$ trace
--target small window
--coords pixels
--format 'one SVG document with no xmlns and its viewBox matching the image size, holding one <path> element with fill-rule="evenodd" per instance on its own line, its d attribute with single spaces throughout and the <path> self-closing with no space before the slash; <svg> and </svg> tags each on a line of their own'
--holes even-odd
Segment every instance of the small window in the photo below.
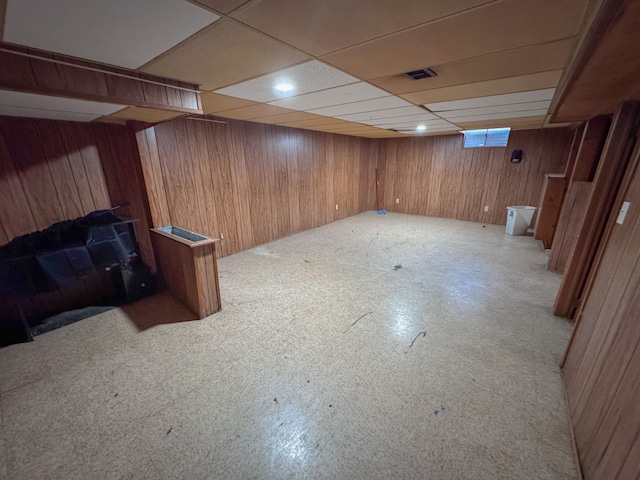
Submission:
<svg viewBox="0 0 640 480">
<path fill-rule="evenodd" d="M 510 132 L 510 128 L 497 128 L 493 129 L 487 129 L 463 131 L 464 137 L 464 148 L 493 147 L 505 147 L 507 144 Z"/>
</svg>

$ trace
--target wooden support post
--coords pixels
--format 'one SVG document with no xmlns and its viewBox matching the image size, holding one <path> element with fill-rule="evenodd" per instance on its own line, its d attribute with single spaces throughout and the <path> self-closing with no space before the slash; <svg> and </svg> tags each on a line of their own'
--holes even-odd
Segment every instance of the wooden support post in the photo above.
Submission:
<svg viewBox="0 0 640 480">
<path fill-rule="evenodd" d="M 579 304 L 585 282 L 602 235 L 635 142 L 635 133 L 639 103 L 628 102 L 621 105 L 616 112 L 593 183 L 591 194 L 575 241 L 570 254 L 554 307 L 554 315 L 571 318 Z"/>
<path fill-rule="evenodd" d="M 586 123 L 584 123 L 575 128 L 571 147 L 565 171 L 565 178 L 568 179 L 571 177 L 582 141 L 582 140 L 586 126 Z"/>
<path fill-rule="evenodd" d="M 151 219 L 153 227 L 160 227 L 170 225 L 171 223 L 162 173 L 154 126 L 140 122 L 133 121 L 129 121 L 127 125 L 137 147 L 140 164 L 142 170 Z"/>
<path fill-rule="evenodd" d="M 577 155 L 570 178 L 570 182 L 581 181 L 592 181 L 594 177 L 605 142 L 611 121 L 610 116 L 598 116 L 588 121 L 585 126 Z"/>
</svg>

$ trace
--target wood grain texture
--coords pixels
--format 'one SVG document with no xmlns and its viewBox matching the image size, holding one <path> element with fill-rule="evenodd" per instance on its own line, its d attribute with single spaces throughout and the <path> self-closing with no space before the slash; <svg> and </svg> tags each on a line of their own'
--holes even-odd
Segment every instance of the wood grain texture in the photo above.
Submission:
<svg viewBox="0 0 640 480">
<path fill-rule="evenodd" d="M 537 213 L 537 220 L 534 234 L 534 238 L 542 241 L 545 249 L 551 248 L 555 233 L 566 189 L 567 180 L 562 176 L 553 176 L 546 174 L 543 186 L 541 199 L 539 202 L 539 209 Z"/>
<path fill-rule="evenodd" d="M 592 181 L 595 175 L 600 157 L 606 140 L 611 121 L 610 116 L 599 116 L 590 120 L 585 124 L 583 134 L 570 178 L 571 181 Z"/>
<path fill-rule="evenodd" d="M 0 63 L 3 67 L 0 71 L 0 87 L 7 89 L 47 95 L 62 96 L 116 104 L 174 110 L 186 113 L 202 113 L 198 84 L 177 82 L 160 76 L 136 73 L 129 70 L 58 54 L 53 54 L 35 49 L 0 42 Z M 174 86 L 186 88 L 193 91 L 177 90 Z M 157 83 L 149 83 L 140 79 L 149 80 Z M 49 60 L 56 60 L 64 63 L 55 63 Z M 29 58 L 20 54 L 29 54 Z"/>
<path fill-rule="evenodd" d="M 566 270 L 562 280 L 554 306 L 554 314 L 568 318 L 572 317 L 578 305 L 587 276 L 598 246 L 624 172 L 631 155 L 631 150 L 634 144 L 637 127 L 635 123 L 640 109 L 639 104 L 630 102 L 621 105 L 616 113 L 607 138 L 593 183 L 592 191 L 585 209 L 586 213 L 579 228 L 577 239 L 567 262 Z"/>
<path fill-rule="evenodd" d="M 215 238 L 223 238 L 216 253 L 224 256 L 375 208 L 375 153 L 370 150 L 371 140 L 264 124 L 229 120 L 226 125 L 182 119 L 145 128 L 146 146 L 156 141 L 158 156 L 140 154 L 155 227 L 172 224 Z M 150 182 L 161 182 L 163 191 L 149 187 Z M 164 207 L 158 207 L 164 200 L 167 212 L 161 213 Z M 137 131 L 139 149 L 141 131 Z"/>
<path fill-rule="evenodd" d="M 583 303 L 578 313 L 579 321 L 564 365 L 565 379 L 572 423 L 585 479 L 631 480 L 640 477 L 640 464 L 638 460 L 640 429 L 640 408 L 637 400 L 640 394 L 640 323 L 640 229 L 640 172 L 639 166 L 640 149 L 636 148 L 635 154 L 608 220 L 607 228 L 595 262 Z M 616 223 L 617 211 L 623 201 L 631 201 L 631 206 L 622 225 Z"/>
<path fill-rule="evenodd" d="M 0 239 L 3 244 L 18 236 L 46 228 L 52 224 L 64 220 L 77 218 L 99 209 L 105 209 L 118 204 L 128 202 L 128 206 L 117 213 L 139 219 L 135 226 L 137 236 L 144 262 L 155 268 L 148 230 L 146 203 L 143 190 L 139 186 L 140 174 L 137 169 L 136 155 L 129 140 L 127 129 L 122 126 L 7 117 L 0 117 Z"/>
<path fill-rule="evenodd" d="M 159 263 L 159 267 L 168 290 L 175 298 L 184 304 L 201 318 L 206 317 L 221 310 L 221 305 L 215 247 L 215 243 L 193 246 L 174 240 L 162 232 L 151 230 L 153 244 Z"/>
<path fill-rule="evenodd" d="M 485 148 L 463 149 L 461 135 L 378 140 L 380 147 L 378 167 L 384 192 L 384 208 L 390 211 L 506 225 L 506 207 L 512 205 L 537 205 L 546 173 L 563 170 L 570 146 L 571 134 L 565 129 L 519 131 L 512 132 L 507 148 Z M 511 164 L 509 160 L 511 152 L 515 148 L 524 150 L 524 161 L 519 164 Z M 489 206 L 489 212 L 484 212 L 484 205 Z"/>
<path fill-rule="evenodd" d="M 569 156 L 564 173 L 566 178 L 569 179 L 573 171 L 576 159 L 580 148 L 581 142 L 585 127 L 586 127 L 586 123 L 582 123 L 573 130 L 573 138 L 570 150 Z"/>
<path fill-rule="evenodd" d="M 567 191 L 558 222 L 558 225 L 548 261 L 547 268 L 552 271 L 562 274 L 563 273 L 580 228 L 592 188 L 592 182 L 572 182 Z"/>
<path fill-rule="evenodd" d="M 640 47 L 640 34 L 637 26 L 640 21 L 640 3 L 630 0 L 605 0 L 591 3 L 601 4 L 595 10 L 596 14 L 595 19 L 586 31 L 585 38 L 580 38 L 581 45 L 576 49 L 577 53 L 563 77 L 551 107 L 552 121 L 557 122 L 581 121 L 602 114 L 613 113 L 621 102 L 640 99 L 640 88 L 637 79 L 640 74 L 640 59 L 637 52 Z"/>
</svg>

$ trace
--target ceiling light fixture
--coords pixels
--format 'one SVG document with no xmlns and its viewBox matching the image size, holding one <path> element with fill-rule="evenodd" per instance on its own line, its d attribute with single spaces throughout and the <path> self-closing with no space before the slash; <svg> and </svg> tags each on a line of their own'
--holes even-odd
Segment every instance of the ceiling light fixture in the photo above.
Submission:
<svg viewBox="0 0 640 480">
<path fill-rule="evenodd" d="M 420 133 L 425 132 L 427 129 L 428 128 L 424 125 L 419 125 L 416 127 L 416 131 Z"/>
<path fill-rule="evenodd" d="M 294 86 L 291 84 L 286 82 L 282 82 L 275 85 L 275 89 L 281 92 L 288 92 L 294 89 Z"/>
</svg>

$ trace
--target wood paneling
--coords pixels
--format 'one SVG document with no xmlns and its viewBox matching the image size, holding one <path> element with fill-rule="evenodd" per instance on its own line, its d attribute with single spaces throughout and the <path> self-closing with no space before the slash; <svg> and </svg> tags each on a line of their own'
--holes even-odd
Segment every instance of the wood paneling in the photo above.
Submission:
<svg viewBox="0 0 640 480">
<path fill-rule="evenodd" d="M 633 480 L 640 477 L 640 462 L 638 462 L 640 430 L 640 381 L 640 322 L 640 211 L 640 171 L 638 164 L 640 149 L 636 148 L 632 165 L 628 170 L 608 220 L 606 231 L 590 276 L 585 299 L 577 315 L 578 320 L 564 366 L 570 414 L 585 480 Z M 617 212 L 623 201 L 632 202 L 623 225 L 616 223 Z"/>
<path fill-rule="evenodd" d="M 640 99 L 640 85 L 637 80 L 640 75 L 640 58 L 637 54 L 640 44 L 640 33 L 637 26 L 640 21 L 640 3 L 629 0 L 600 0 L 592 3 L 597 4 L 595 19 L 584 38 L 580 38 L 581 45 L 563 78 L 551 108 L 553 122 L 582 121 L 597 115 L 613 113 L 620 102 Z"/>
<path fill-rule="evenodd" d="M 138 122 L 128 122 L 129 129 L 132 134 L 136 144 L 138 156 L 146 193 L 152 225 L 157 227 L 171 224 L 171 221 L 166 200 L 164 181 L 160 167 L 158 151 L 154 128 Z"/>
<path fill-rule="evenodd" d="M 152 235 L 153 243 L 159 263 L 160 270 L 167 286 L 168 291 L 201 318 L 220 311 L 221 306 L 215 243 L 210 239 L 194 243 L 181 240 L 160 230 L 152 229 Z"/>
<path fill-rule="evenodd" d="M 566 194 L 558 222 L 558 226 L 553 243 L 547 266 L 549 270 L 562 274 L 564 270 L 579 231 L 586 209 L 592 187 L 592 182 L 572 182 L 569 187 Z"/>
<path fill-rule="evenodd" d="M 551 248 L 559 218 L 566 187 L 567 181 L 563 174 L 547 174 L 545 177 L 545 182 L 543 186 L 542 195 L 538 205 L 537 218 L 535 229 L 534 238 L 543 242 L 545 249 Z"/>
<path fill-rule="evenodd" d="M 198 85 L 191 83 L 181 83 L 157 76 L 141 74 L 128 70 L 65 56 L 0 42 L 0 63 L 3 67 L 0 71 L 0 88 L 40 94 L 82 99 L 108 103 L 174 110 L 187 113 L 201 113 Z M 143 82 L 139 79 L 150 80 L 157 83 Z M 172 87 L 181 87 L 181 91 Z"/>
<path fill-rule="evenodd" d="M 126 202 L 130 205 L 121 209 L 117 213 L 139 219 L 135 226 L 144 261 L 154 267 L 153 255 L 149 238 L 144 193 L 138 186 L 138 181 L 141 176 L 137 170 L 137 160 L 129 140 L 127 128 L 119 126 L 5 117 L 0 117 L 0 242 L 4 244 L 16 237 L 46 228 L 52 224 L 64 220 L 77 218 L 93 211 Z"/>
<path fill-rule="evenodd" d="M 571 318 L 580 300 L 585 282 L 599 243 L 617 191 L 624 171 L 629 160 L 637 131 L 639 103 L 625 103 L 620 106 L 612 123 L 593 183 L 592 191 L 574 245 L 570 254 L 554 306 L 555 315 Z"/>
<path fill-rule="evenodd" d="M 169 122 L 137 132 L 138 144 L 151 145 L 157 139 L 157 157 L 140 152 L 148 191 L 152 182 L 162 182 L 162 189 L 150 187 L 158 198 L 150 202 L 154 226 L 175 225 L 215 238 L 221 238 L 218 255 L 227 255 L 356 214 L 375 207 L 375 170 L 376 156 L 370 153 L 370 140 L 263 124 L 230 120 L 225 124 L 183 120 Z"/>
<path fill-rule="evenodd" d="M 567 159 L 571 138 L 571 133 L 564 129 L 519 131 L 512 132 L 506 148 L 485 148 L 463 149 L 461 135 L 380 140 L 379 170 L 384 192 L 384 208 L 391 211 L 506 225 L 506 207 L 510 205 L 537 205 L 546 173 L 563 170 L 563 162 Z M 519 164 L 510 164 L 510 153 L 515 148 L 524 150 L 524 161 Z M 489 206 L 489 212 L 484 212 L 484 205 Z"/>
<path fill-rule="evenodd" d="M 571 181 L 592 181 L 594 177 L 611 122 L 610 116 L 600 116 L 592 119 L 586 123 L 573 169 L 570 176 Z"/>
</svg>

